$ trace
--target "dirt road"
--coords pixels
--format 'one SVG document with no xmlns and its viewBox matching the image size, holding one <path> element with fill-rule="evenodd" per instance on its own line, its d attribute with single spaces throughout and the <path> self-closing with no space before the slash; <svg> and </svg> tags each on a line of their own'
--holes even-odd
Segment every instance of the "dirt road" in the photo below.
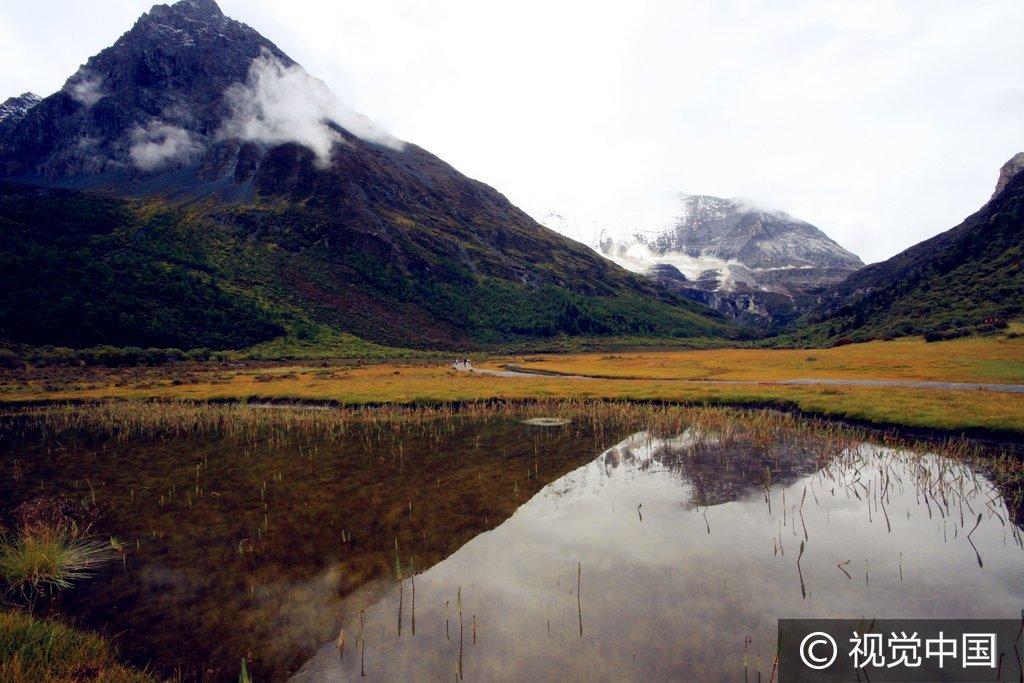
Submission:
<svg viewBox="0 0 1024 683">
<path fill-rule="evenodd" d="M 905 388 L 940 390 L 972 391 L 984 391 L 1010 393 L 1024 393 L 1024 384 L 1014 384 L 883 379 L 792 378 L 788 379 L 760 381 L 756 380 L 702 380 L 680 379 L 654 379 L 630 377 L 623 377 L 615 379 L 702 384 L 736 385 L 751 384 L 803 385 L 822 385 Z M 540 376 L 579 380 L 612 379 L 612 378 L 550 372 L 533 372 L 514 366 L 508 366 L 503 370 L 479 368 L 467 363 L 453 365 L 455 370 L 497 377 L 536 377 Z"/>
</svg>

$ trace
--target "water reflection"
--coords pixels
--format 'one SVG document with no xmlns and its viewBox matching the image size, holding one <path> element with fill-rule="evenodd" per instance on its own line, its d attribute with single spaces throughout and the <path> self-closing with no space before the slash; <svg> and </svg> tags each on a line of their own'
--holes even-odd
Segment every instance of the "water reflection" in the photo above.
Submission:
<svg viewBox="0 0 1024 683">
<path fill-rule="evenodd" d="M 268 429 L 112 439 L 90 433 L 52 441 L 0 430 L 0 462 L 12 464 L 16 476 L 0 476 L 0 519 L 22 501 L 60 494 L 99 510 L 98 537 L 117 537 L 127 549 L 125 559 L 59 596 L 47 608 L 86 628 L 101 631 L 115 638 L 122 657 L 165 678 L 192 680 L 237 680 L 242 656 L 256 680 L 284 680 L 314 654 L 322 641 L 337 633 L 341 615 L 355 615 L 394 585 L 397 547 L 402 571 L 435 565 L 480 533 L 496 527 L 544 486 L 592 459 L 594 452 L 624 433 L 616 427 L 612 436 L 588 423 L 551 429 L 498 420 L 458 419 L 408 424 L 355 422 L 331 437 Z"/>
<path fill-rule="evenodd" d="M 791 617 L 1019 617 L 1024 601 L 1022 541 L 996 486 L 964 464 L 946 459 L 864 445 L 826 456 L 813 443 L 751 444 L 688 431 L 668 440 L 639 432 L 547 486 L 497 528 L 479 536 L 429 570 L 393 589 L 368 611 L 344 623 L 344 652 L 336 641 L 326 644 L 296 677 L 300 680 L 449 680 L 453 677 L 477 680 L 736 680 L 744 678 L 745 644 L 749 678 L 768 680 L 775 655 L 776 619 Z"/>
</svg>

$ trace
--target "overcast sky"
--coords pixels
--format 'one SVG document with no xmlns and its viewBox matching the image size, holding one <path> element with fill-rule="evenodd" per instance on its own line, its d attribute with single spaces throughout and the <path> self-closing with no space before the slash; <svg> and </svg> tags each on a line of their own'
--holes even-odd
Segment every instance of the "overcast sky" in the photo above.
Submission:
<svg viewBox="0 0 1024 683">
<path fill-rule="evenodd" d="M 742 197 L 811 221 L 871 263 L 952 226 L 977 209 L 991 195 L 999 165 L 1024 147 L 1024 1 L 846 2 L 599 2 L 440 0 L 220 0 L 224 12 L 255 27 L 364 113 L 399 137 L 424 146 L 469 175 L 493 185 L 518 204 L 532 209 L 550 207 L 629 220 L 678 191 Z M 87 57 L 115 41 L 151 3 L 145 0 L 0 0 L 0 93 L 53 93 Z"/>
</svg>

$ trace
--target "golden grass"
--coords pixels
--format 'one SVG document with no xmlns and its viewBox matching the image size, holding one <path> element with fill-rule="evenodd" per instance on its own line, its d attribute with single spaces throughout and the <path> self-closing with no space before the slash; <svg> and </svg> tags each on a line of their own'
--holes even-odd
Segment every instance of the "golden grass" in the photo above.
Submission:
<svg viewBox="0 0 1024 683">
<path fill-rule="evenodd" d="M 603 354 L 597 353 L 521 358 L 527 369 L 622 378 L 767 381 L 800 378 L 855 379 L 889 379 L 1000 383 L 1024 383 L 1024 337 L 966 337 L 946 342 L 928 343 L 919 338 L 904 338 L 892 341 L 877 341 L 826 349 L 724 349 Z"/>
<path fill-rule="evenodd" d="M 91 400 L 115 398 L 141 399 L 330 401 L 346 405 L 373 404 L 431 404 L 493 399 L 596 398 L 749 406 L 770 405 L 795 408 L 824 416 L 954 431 L 976 429 L 1024 435 L 1024 394 L 986 391 L 816 385 L 780 385 L 772 382 L 796 377 L 991 382 L 1024 382 L 1024 339 L 986 337 L 927 344 L 917 339 L 877 342 L 820 350 L 758 350 L 736 349 L 569 355 L 496 359 L 487 365 L 497 368 L 510 361 L 534 369 L 597 375 L 619 375 L 624 378 L 580 379 L 550 376 L 500 378 L 456 372 L 446 365 L 375 365 L 350 368 L 295 366 L 223 369 L 197 365 L 146 370 L 59 370 L 60 376 L 10 375 L 0 380 L 0 402 Z M 741 382 L 733 385 L 679 380 L 723 379 Z"/>
<path fill-rule="evenodd" d="M 52 529 L 43 527 L 0 542 L 0 576 L 11 589 L 27 596 L 45 594 L 69 588 L 76 582 L 91 575 L 97 567 L 114 558 L 116 553 L 110 543 L 91 539 L 85 534 L 62 529 Z"/>
<path fill-rule="evenodd" d="M 979 391 L 915 389 L 882 387 L 798 386 L 763 383 L 739 384 L 709 384 L 677 382 L 669 380 L 584 380 L 554 377 L 497 378 L 453 372 L 444 366 L 402 367 L 383 365 L 350 370 L 338 378 L 321 377 L 314 369 L 295 367 L 272 380 L 256 381 L 256 371 L 236 371 L 228 381 L 212 381 L 199 371 L 191 384 L 173 385 L 170 380 L 145 388 L 119 387 L 110 382 L 72 390 L 45 391 L 30 386 L 3 394 L 4 401 L 103 399 L 109 398 L 214 400 L 219 399 L 255 400 L 259 399 L 327 401 L 350 405 L 381 403 L 437 403 L 497 399 L 592 398 L 647 400 L 726 405 L 772 405 L 791 407 L 826 416 L 866 420 L 870 422 L 952 430 L 983 429 L 1024 434 L 1024 395 Z"/>
</svg>

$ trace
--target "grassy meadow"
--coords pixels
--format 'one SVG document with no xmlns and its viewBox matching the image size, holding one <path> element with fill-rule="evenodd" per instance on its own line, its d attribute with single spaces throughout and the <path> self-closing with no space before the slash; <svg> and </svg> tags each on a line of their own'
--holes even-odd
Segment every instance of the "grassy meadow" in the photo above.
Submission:
<svg viewBox="0 0 1024 683">
<path fill-rule="evenodd" d="M 971 337 L 942 342 L 926 343 L 916 336 L 887 341 L 875 341 L 824 349 L 730 349 L 602 354 L 594 353 L 565 356 L 544 356 L 524 357 L 523 369 L 614 378 L 767 381 L 806 378 L 839 379 L 881 379 L 995 383 L 1024 383 L 1024 338 L 1012 333 L 996 337 Z"/>
<path fill-rule="evenodd" d="M 811 350 L 739 349 L 678 350 L 494 357 L 479 365 L 496 370 L 513 364 L 533 371 L 591 375 L 586 379 L 556 376 L 494 377 L 453 371 L 446 360 L 387 361 L 370 363 L 332 361 L 203 363 L 181 363 L 149 368 L 47 368 L 7 370 L 0 376 L 0 403 L 22 403 L 111 399 L 320 401 L 347 405 L 370 404 L 434 404 L 494 399 L 597 398 L 624 400 L 793 408 L 818 415 L 893 425 L 954 431 L 987 431 L 1005 435 L 1024 435 L 1024 394 L 991 391 L 826 385 L 784 385 L 779 380 L 804 379 L 866 379 L 1001 383 L 1024 383 L 1024 339 L 1014 330 L 1010 334 L 926 343 L 918 337 Z"/>
</svg>

